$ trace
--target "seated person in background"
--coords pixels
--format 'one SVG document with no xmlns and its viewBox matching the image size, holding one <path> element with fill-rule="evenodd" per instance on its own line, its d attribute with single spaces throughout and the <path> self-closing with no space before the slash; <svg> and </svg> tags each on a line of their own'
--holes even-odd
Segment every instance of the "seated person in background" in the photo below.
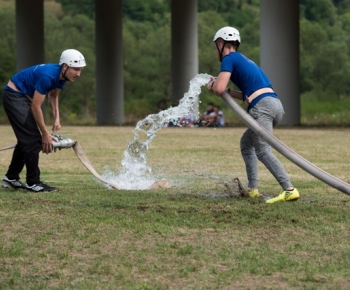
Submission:
<svg viewBox="0 0 350 290">
<path fill-rule="evenodd" d="M 181 127 L 193 127 L 195 122 L 195 117 L 193 113 L 188 113 L 190 114 L 186 116 L 179 119 L 178 121 L 178 125 Z"/>
<path fill-rule="evenodd" d="M 207 110 L 202 114 L 200 116 L 199 120 L 197 121 L 197 125 L 202 126 L 206 126 L 206 124 L 208 121 L 210 117 L 210 114 L 214 111 L 214 107 L 213 103 L 208 103 L 207 106 Z"/>
<path fill-rule="evenodd" d="M 220 107 L 221 106 L 215 106 L 214 108 L 214 112 L 216 112 L 217 116 L 217 127 L 224 127 L 225 125 L 225 117 L 223 112 Z"/>
<path fill-rule="evenodd" d="M 211 113 L 210 114 L 205 125 L 205 126 L 210 127 L 224 127 L 225 123 L 225 120 L 223 112 L 221 111 L 219 106 L 214 106 L 213 108 L 213 112 Z"/>
</svg>

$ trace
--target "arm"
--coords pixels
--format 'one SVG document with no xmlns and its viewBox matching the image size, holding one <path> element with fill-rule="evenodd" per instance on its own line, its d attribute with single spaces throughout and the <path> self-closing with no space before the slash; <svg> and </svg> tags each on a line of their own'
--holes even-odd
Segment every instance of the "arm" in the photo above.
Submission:
<svg viewBox="0 0 350 290">
<path fill-rule="evenodd" d="M 35 91 L 32 102 L 31 109 L 32 112 L 37 125 L 39 128 L 41 132 L 42 136 L 42 148 L 43 152 L 48 153 L 52 152 L 52 140 L 57 140 L 52 136 L 51 136 L 46 127 L 43 114 L 41 107 L 45 99 L 45 95 L 42 94 L 37 91 Z"/>
<path fill-rule="evenodd" d="M 207 119 L 207 123 L 204 125 L 208 127 L 214 122 L 216 122 L 217 116 L 218 115 L 214 112 L 210 114 Z"/>
<path fill-rule="evenodd" d="M 230 80 L 231 73 L 226 71 L 224 71 L 219 74 L 217 78 L 212 78 L 210 82 L 208 83 L 207 88 L 211 91 L 218 95 L 220 95 L 225 91 Z M 242 100 L 242 92 L 231 90 L 226 91 L 231 95 L 231 97 L 241 100 Z"/>
<path fill-rule="evenodd" d="M 226 89 L 230 80 L 231 74 L 230 72 L 224 71 L 222 72 L 220 72 L 213 86 L 213 92 L 217 95 L 221 95 Z"/>
<path fill-rule="evenodd" d="M 241 100 L 243 99 L 242 92 L 229 89 L 225 90 L 229 93 L 231 97 L 236 99 Z"/>
<path fill-rule="evenodd" d="M 54 132 L 58 131 L 61 127 L 60 122 L 59 109 L 59 105 L 58 98 L 60 91 L 60 89 L 55 89 L 51 91 L 50 91 L 48 95 L 48 98 L 50 105 L 53 117 L 54 125 L 53 123 L 52 131 Z"/>
</svg>

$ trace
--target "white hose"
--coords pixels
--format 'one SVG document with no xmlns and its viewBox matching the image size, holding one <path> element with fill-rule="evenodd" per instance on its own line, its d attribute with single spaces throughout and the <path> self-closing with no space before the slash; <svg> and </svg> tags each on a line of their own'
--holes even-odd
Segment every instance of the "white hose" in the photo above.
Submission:
<svg viewBox="0 0 350 290">
<path fill-rule="evenodd" d="M 333 176 L 319 168 L 302 157 L 296 153 L 263 128 L 240 106 L 239 107 L 238 103 L 226 92 L 220 95 L 225 102 L 238 116 L 246 125 L 267 142 L 267 143 L 281 154 L 305 171 L 327 184 L 336 189 L 350 196 L 350 184 L 347 183 Z"/>
<path fill-rule="evenodd" d="M 108 185 L 114 189 L 119 189 L 117 184 L 113 182 L 108 181 L 101 177 L 96 171 L 89 160 L 83 149 L 78 142 L 68 138 L 64 138 L 66 139 L 60 139 L 58 142 L 54 141 L 52 142 L 54 150 L 59 149 L 66 148 L 70 148 L 72 147 L 75 153 L 78 158 L 87 169 L 92 174 L 98 179 L 104 183 Z M 169 181 L 167 180 L 158 180 L 151 185 L 149 189 L 169 188 L 171 185 Z M 15 148 L 16 144 L 17 143 L 6 146 L 2 148 L 0 148 L 0 152 L 1 151 L 7 150 Z"/>
</svg>

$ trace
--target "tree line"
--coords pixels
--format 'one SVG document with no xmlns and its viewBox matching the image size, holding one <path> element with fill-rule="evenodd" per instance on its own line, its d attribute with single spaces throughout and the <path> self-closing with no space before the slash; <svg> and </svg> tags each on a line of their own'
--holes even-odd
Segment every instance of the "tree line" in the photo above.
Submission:
<svg viewBox="0 0 350 290">
<path fill-rule="evenodd" d="M 127 123 L 134 123 L 149 114 L 156 112 L 159 101 L 167 101 L 170 107 L 172 90 L 171 73 L 171 27 L 170 0 L 123 0 L 123 36 L 124 58 L 125 116 Z M 346 97 L 350 94 L 350 87 L 347 80 L 350 70 L 350 0 L 300 0 L 300 93 L 306 97 L 318 100 L 335 100 Z M 62 93 L 60 98 L 62 115 L 62 119 L 73 124 L 84 123 L 94 123 L 96 106 L 95 82 L 95 35 L 94 0 L 45 0 L 45 62 L 57 62 L 62 50 L 66 48 L 75 48 L 83 52 L 88 64 L 79 80 L 72 85 L 68 84 Z M 198 2 L 198 24 L 199 72 L 216 75 L 219 68 L 212 42 L 213 36 L 217 29 L 227 25 L 234 26 L 240 30 L 242 42 L 239 50 L 259 64 L 259 0 L 207 0 Z M 15 13 L 14 0 L 1 0 L 0 5 L 0 29 L 2 37 L 0 39 L 0 80 L 3 86 L 15 71 L 16 64 L 15 47 Z M 203 89 L 202 106 L 211 97 Z"/>
</svg>

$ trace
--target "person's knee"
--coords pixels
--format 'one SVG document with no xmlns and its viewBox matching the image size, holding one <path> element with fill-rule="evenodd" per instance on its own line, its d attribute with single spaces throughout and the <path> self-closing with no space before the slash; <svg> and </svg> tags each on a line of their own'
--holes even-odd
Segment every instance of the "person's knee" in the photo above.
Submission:
<svg viewBox="0 0 350 290">
<path fill-rule="evenodd" d="M 258 160 L 264 163 L 265 158 L 266 159 L 270 159 L 272 154 L 271 147 L 269 145 L 265 145 L 255 150 Z"/>
</svg>

